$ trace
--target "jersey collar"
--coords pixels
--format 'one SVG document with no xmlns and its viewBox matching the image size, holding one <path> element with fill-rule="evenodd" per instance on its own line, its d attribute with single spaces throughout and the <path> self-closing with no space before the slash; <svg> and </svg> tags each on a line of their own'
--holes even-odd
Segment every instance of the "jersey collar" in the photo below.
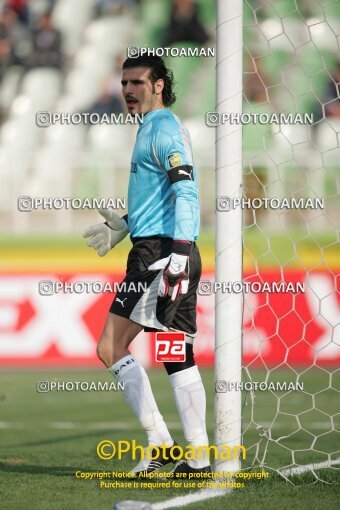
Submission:
<svg viewBox="0 0 340 510">
<path fill-rule="evenodd" d="M 164 113 L 168 111 L 167 108 L 162 108 L 160 109 L 154 110 L 144 114 L 143 123 L 142 125 L 144 125 L 151 121 L 153 119 L 160 115 L 164 115 Z"/>
</svg>

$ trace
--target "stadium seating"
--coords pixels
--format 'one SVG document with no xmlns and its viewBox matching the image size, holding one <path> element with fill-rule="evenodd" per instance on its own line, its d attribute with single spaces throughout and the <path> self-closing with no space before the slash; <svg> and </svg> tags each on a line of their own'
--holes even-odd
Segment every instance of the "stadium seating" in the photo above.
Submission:
<svg viewBox="0 0 340 510">
<path fill-rule="evenodd" d="M 55 27 L 59 29 L 63 36 L 63 48 L 66 55 L 72 57 L 78 49 L 82 39 L 83 32 L 90 21 L 94 13 L 94 8 L 95 4 L 94 0 L 58 0 L 53 11 L 53 20 Z"/>
<path fill-rule="evenodd" d="M 2 182 L 7 184 L 0 187 L 0 210 L 3 212 L 16 211 L 16 207 L 18 196 L 27 194 L 26 186 L 28 182 L 27 176 L 29 171 L 32 160 L 32 152 L 21 149 L 19 152 L 14 143 L 8 145 L 1 141 L 0 148 L 0 173 Z"/>
<path fill-rule="evenodd" d="M 88 145 L 90 152 L 96 154 L 97 157 L 111 158 L 112 163 L 116 166 L 122 165 L 123 168 L 128 169 L 130 168 L 130 161 L 131 157 L 128 151 L 126 151 L 126 147 L 132 147 L 134 141 L 137 128 L 135 126 L 125 125 L 107 125 L 96 125 L 91 127 L 88 132 Z"/>
<path fill-rule="evenodd" d="M 83 70 L 74 70 L 70 72 L 65 81 L 65 94 L 67 103 L 71 105 L 72 111 L 76 111 L 78 112 L 85 111 L 97 99 L 101 85 L 102 85 L 103 75 L 100 73 L 98 74 L 94 73 L 93 75 L 90 68 Z M 62 100 L 65 100 L 63 96 Z"/>
<path fill-rule="evenodd" d="M 96 0 L 56 0 L 51 17 L 55 26 L 62 34 L 64 63 L 62 71 L 48 67 L 31 69 L 16 64 L 6 70 L 0 83 L 0 107 L 2 114 L 2 124 L 0 132 L 0 174 L 14 180 L 18 177 L 29 187 L 46 189 L 55 182 L 48 172 L 61 170 L 61 164 L 75 177 L 73 185 L 90 193 L 103 188 L 105 171 L 113 171 L 117 176 L 122 169 L 128 168 L 136 129 L 134 126 L 70 126 L 60 125 L 42 129 L 34 126 L 36 111 L 87 112 L 99 98 L 105 81 L 110 77 L 118 58 L 125 58 L 127 46 L 160 46 L 170 11 L 170 1 L 142 0 L 139 7 L 126 13 L 96 16 Z M 307 28 L 301 13 L 295 2 L 281 0 L 274 8 L 266 3 L 255 8 L 249 1 L 244 4 L 244 22 L 245 62 L 253 58 L 263 70 L 268 97 L 273 108 L 283 112 L 320 112 L 327 83 L 336 63 L 337 39 L 340 23 L 336 5 L 313 3 Z M 165 59 L 174 72 L 178 99 L 173 108 L 189 129 L 192 139 L 196 163 L 200 171 L 212 168 L 215 130 L 205 126 L 205 112 L 215 111 L 215 58 L 172 58 Z M 321 122 L 316 134 L 308 132 L 301 126 L 287 126 L 280 128 L 255 125 L 244 125 L 245 158 L 266 165 L 273 180 L 273 165 L 285 165 L 288 161 L 304 159 L 313 169 L 313 142 L 322 149 L 330 167 L 334 168 L 334 145 L 339 128 L 337 123 Z M 215 16 L 215 3 L 197 0 L 200 6 L 201 18 L 212 35 Z M 245 98 L 244 112 L 270 111 L 267 106 Z M 38 19 L 48 4 L 43 0 L 33 0 L 31 4 L 32 14 Z M 98 186 L 85 184 L 86 178 L 79 168 L 85 168 L 96 176 Z M 179 47 L 191 47 L 186 43 L 180 43 Z M 207 46 L 215 46 L 213 38 Z M 12 182 L 8 189 L 16 189 Z M 2 205 L 9 203 L 6 196 Z M 18 167 L 13 174 L 14 162 Z"/>
<path fill-rule="evenodd" d="M 98 58 L 100 58 L 102 52 L 106 59 L 111 58 L 122 53 L 126 54 L 126 49 L 129 44 L 131 44 L 131 34 L 133 34 L 136 28 L 134 21 L 131 17 L 122 16 L 115 18 L 106 18 L 95 20 L 89 24 L 84 33 L 84 40 L 96 53 Z"/>
<path fill-rule="evenodd" d="M 43 147 L 37 152 L 33 162 L 34 164 L 34 170 L 31 178 L 26 188 L 26 194 L 30 196 L 35 196 L 48 197 L 52 196 L 57 197 L 68 197 L 72 196 L 72 186 L 73 174 L 72 170 L 75 166 L 76 159 L 75 154 L 66 149 L 62 150 L 58 144 L 53 146 L 47 146 Z"/>
<path fill-rule="evenodd" d="M 139 46 L 144 46 L 155 47 L 159 46 L 165 28 L 169 10 L 169 3 L 164 2 L 160 2 L 157 0 L 147 0 L 141 3 L 141 17 L 143 20 L 143 31 L 140 35 L 137 40 Z"/>
<path fill-rule="evenodd" d="M 41 110 L 46 110 L 48 111 L 52 109 L 61 93 L 62 79 L 61 72 L 56 69 L 48 68 L 38 68 L 28 72 L 23 79 L 21 89 L 21 93 L 27 96 L 30 100 L 33 108 Z"/>
<path fill-rule="evenodd" d="M 198 168 L 204 168 L 211 165 L 214 160 L 215 133 L 215 129 L 211 127 L 207 127 L 204 122 L 204 117 L 197 117 L 193 118 L 185 119 L 185 126 L 189 131 L 191 138 L 195 161 Z"/>
<path fill-rule="evenodd" d="M 20 82 L 22 78 L 24 71 L 20 66 L 14 66 L 8 70 L 4 76 L 3 80 L 0 84 L 0 108 L 7 113 L 12 103 L 16 97 L 19 91 Z"/>
<path fill-rule="evenodd" d="M 4 123 L 1 128 L 0 137 L 0 142 L 3 147 L 17 149 L 15 150 L 21 151 L 32 150 L 38 147 L 39 142 L 41 139 L 42 133 L 37 126 L 34 125 L 35 118 L 32 114 L 27 116 L 22 116 L 19 118 L 13 118 Z"/>
<path fill-rule="evenodd" d="M 84 145 L 86 134 L 86 126 L 81 124 L 77 125 L 61 125 L 57 124 L 53 126 L 46 130 L 45 141 L 47 145 L 57 147 L 62 151 L 64 149 L 68 150 L 69 149 L 81 151 Z"/>
</svg>

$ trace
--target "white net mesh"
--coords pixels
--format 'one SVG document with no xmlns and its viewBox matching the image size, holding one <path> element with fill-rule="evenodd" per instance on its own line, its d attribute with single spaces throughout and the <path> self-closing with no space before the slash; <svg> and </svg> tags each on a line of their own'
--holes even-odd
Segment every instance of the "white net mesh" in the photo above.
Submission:
<svg viewBox="0 0 340 510">
<path fill-rule="evenodd" d="M 305 293 L 292 294 L 246 294 L 245 299 L 244 338 L 244 381 L 287 382 L 287 389 L 252 390 L 244 393 L 243 412 L 243 437 L 248 459 L 242 466 L 263 466 L 275 470 L 283 476 L 301 475 L 293 483 L 306 479 L 334 482 L 340 466 L 339 430 L 340 346 L 340 310 L 338 272 L 339 258 L 338 232 L 340 207 L 339 196 L 340 71 L 339 60 L 340 6 L 338 1 L 251 0 L 244 2 L 244 113 L 274 113 L 313 114 L 313 123 L 309 125 L 248 124 L 244 126 L 244 194 L 248 198 L 324 199 L 324 208 L 245 209 L 244 214 L 244 281 L 268 281 L 305 282 Z"/>
</svg>

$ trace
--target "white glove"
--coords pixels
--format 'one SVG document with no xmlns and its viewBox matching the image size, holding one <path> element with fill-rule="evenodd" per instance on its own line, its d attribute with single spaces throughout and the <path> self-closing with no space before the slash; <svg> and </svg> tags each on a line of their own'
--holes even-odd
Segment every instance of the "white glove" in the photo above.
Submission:
<svg viewBox="0 0 340 510">
<path fill-rule="evenodd" d="M 171 301 L 176 301 L 180 293 L 185 295 L 188 291 L 189 283 L 189 258 L 188 256 L 175 253 L 171 253 L 171 255 L 152 264 L 148 269 L 151 270 L 164 270 L 159 284 L 158 295 L 161 297 L 171 296 Z"/>
<path fill-rule="evenodd" d="M 124 219 L 121 218 L 110 209 L 98 209 L 99 212 L 105 219 L 108 224 L 102 223 L 87 228 L 83 234 L 84 238 L 92 237 L 87 243 L 88 246 L 93 248 L 98 251 L 99 256 L 104 256 L 115 246 L 122 240 L 125 238 L 128 233 L 128 226 Z"/>
</svg>

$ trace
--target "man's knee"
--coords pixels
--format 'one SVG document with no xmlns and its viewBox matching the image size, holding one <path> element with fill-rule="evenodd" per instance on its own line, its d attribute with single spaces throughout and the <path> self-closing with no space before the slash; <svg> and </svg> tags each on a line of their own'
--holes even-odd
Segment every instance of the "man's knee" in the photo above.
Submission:
<svg viewBox="0 0 340 510">
<path fill-rule="evenodd" d="M 100 360 L 109 368 L 127 354 L 128 342 L 123 339 L 117 340 L 114 336 L 110 337 L 104 336 L 102 335 L 98 343 L 97 348 L 97 355 Z"/>
<path fill-rule="evenodd" d="M 98 359 L 101 361 L 107 366 L 112 366 L 112 364 L 110 365 L 113 355 L 113 341 L 110 349 L 109 346 L 107 339 L 102 334 L 97 345 L 96 351 Z"/>
<path fill-rule="evenodd" d="M 186 358 L 184 362 L 165 362 L 163 363 L 168 375 L 170 375 L 180 371 L 185 370 L 193 366 L 195 366 L 195 363 L 193 351 L 193 344 L 191 343 L 187 343 L 185 344 L 186 350 Z"/>
<path fill-rule="evenodd" d="M 128 346 L 139 331 L 142 328 L 126 319 L 109 314 L 109 316 L 105 325 L 97 346 L 97 357 L 109 368 L 128 353 Z"/>
</svg>

